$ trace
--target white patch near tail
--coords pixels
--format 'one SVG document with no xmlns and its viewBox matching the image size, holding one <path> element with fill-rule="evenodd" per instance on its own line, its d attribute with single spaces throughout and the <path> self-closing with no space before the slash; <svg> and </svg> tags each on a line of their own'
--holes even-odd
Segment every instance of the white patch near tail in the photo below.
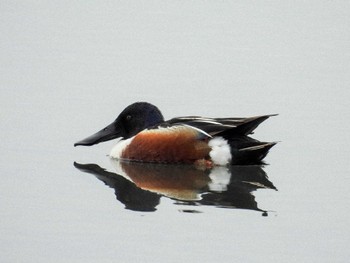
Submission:
<svg viewBox="0 0 350 263">
<path fill-rule="evenodd" d="M 209 154 L 214 164 L 219 165 L 225 165 L 229 164 L 232 158 L 230 147 L 228 143 L 224 138 L 220 137 L 216 137 L 212 139 L 211 139 L 208 144 L 211 149 L 212 149 Z"/>
<path fill-rule="evenodd" d="M 132 136 L 131 138 L 124 140 L 123 139 L 117 142 L 117 143 L 112 149 L 109 156 L 112 158 L 119 159 L 121 158 L 122 153 L 126 147 L 130 144 L 133 138 Z"/>
</svg>

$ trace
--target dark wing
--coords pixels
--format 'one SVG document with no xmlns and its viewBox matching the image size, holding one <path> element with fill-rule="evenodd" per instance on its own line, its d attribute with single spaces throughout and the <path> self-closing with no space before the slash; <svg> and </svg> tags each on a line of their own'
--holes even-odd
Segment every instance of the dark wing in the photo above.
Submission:
<svg viewBox="0 0 350 263">
<path fill-rule="evenodd" d="M 211 118 L 194 116 L 178 117 L 169 120 L 161 124 L 161 127 L 170 127 L 180 125 L 185 125 L 194 127 L 203 131 L 211 136 L 215 136 L 216 135 L 225 137 L 235 135 L 246 135 L 251 134 L 256 127 L 265 120 L 271 116 L 275 115 L 261 115 L 263 116 L 258 116 L 246 118 Z"/>
</svg>

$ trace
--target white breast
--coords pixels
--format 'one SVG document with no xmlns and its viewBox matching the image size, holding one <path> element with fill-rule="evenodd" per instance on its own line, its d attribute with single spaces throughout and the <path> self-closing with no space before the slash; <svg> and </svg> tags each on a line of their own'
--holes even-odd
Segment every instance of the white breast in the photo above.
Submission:
<svg viewBox="0 0 350 263">
<path fill-rule="evenodd" d="M 125 148 L 130 144 L 134 137 L 132 137 L 130 138 L 125 140 L 121 140 L 117 142 L 117 143 L 112 149 L 110 153 L 110 156 L 111 158 L 120 159 Z"/>
</svg>

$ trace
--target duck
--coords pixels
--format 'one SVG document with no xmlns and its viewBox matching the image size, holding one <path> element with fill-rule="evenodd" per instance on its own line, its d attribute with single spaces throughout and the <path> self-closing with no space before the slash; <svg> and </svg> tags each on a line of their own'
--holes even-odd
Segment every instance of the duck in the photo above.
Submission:
<svg viewBox="0 0 350 263">
<path fill-rule="evenodd" d="M 250 117 L 231 117 L 217 118 L 194 116 L 175 117 L 169 120 L 165 120 L 160 110 L 153 104 L 146 102 L 135 102 L 125 108 L 113 122 L 101 130 L 86 138 L 75 143 L 74 146 L 90 146 L 110 140 L 118 139 L 109 156 L 114 159 L 135 162 L 174 164 L 188 164 L 203 165 L 207 167 L 233 165 L 250 165 L 263 164 L 263 160 L 276 142 L 262 142 L 250 137 L 254 130 L 265 120 L 278 114 L 273 114 Z"/>
</svg>

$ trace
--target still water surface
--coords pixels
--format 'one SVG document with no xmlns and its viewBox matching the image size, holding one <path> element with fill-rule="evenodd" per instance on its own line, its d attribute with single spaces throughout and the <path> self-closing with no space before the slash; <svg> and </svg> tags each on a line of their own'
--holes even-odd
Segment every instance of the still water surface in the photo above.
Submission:
<svg viewBox="0 0 350 263">
<path fill-rule="evenodd" d="M 3 4 L 0 12 L 3 22 L 0 26 L 1 40 L 1 107 L 0 262 L 322 262 L 347 262 L 350 255 L 349 158 L 350 81 L 349 6 L 346 2 L 323 4 L 316 2 L 285 4 L 211 2 L 168 3 L 153 1 L 143 5 L 121 3 L 108 5 L 81 3 Z M 258 140 L 279 141 L 266 158 L 267 166 L 258 166 L 218 168 L 214 171 L 205 171 L 186 166 L 159 166 L 111 162 L 107 155 L 114 142 L 109 142 L 91 147 L 73 148 L 74 143 L 108 124 L 129 104 L 140 100 L 152 102 L 160 108 L 167 119 L 177 116 L 198 115 L 213 117 L 246 116 L 279 113 L 259 126 L 254 135 Z M 117 172 L 121 165 L 128 171 L 129 181 Z"/>
</svg>

